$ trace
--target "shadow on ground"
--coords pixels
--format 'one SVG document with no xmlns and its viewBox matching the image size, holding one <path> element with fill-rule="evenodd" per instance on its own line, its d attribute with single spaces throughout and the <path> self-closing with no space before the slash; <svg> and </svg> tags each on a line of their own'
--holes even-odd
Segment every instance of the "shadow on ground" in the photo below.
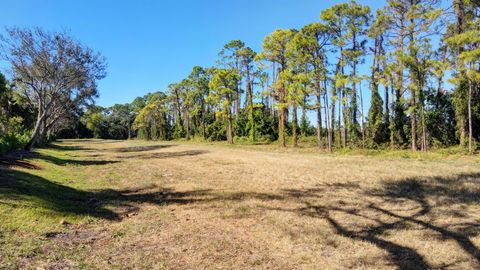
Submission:
<svg viewBox="0 0 480 270">
<path fill-rule="evenodd" d="M 94 149 L 82 146 L 81 146 L 61 145 L 53 143 L 46 145 L 46 148 L 58 150 L 56 151 L 85 151 L 92 150 Z"/>
<path fill-rule="evenodd" d="M 71 165 L 82 166 L 103 165 L 117 163 L 120 161 L 114 160 L 105 160 L 85 159 L 87 160 L 79 159 L 71 159 L 61 158 L 41 153 L 35 152 L 31 154 L 31 156 L 36 159 L 42 160 L 61 166 Z"/>
<path fill-rule="evenodd" d="M 147 153 L 135 155 L 117 156 L 117 158 L 130 159 L 130 158 L 139 159 L 162 159 L 173 158 L 191 156 L 195 156 L 209 153 L 209 151 L 203 150 L 185 150 L 187 151 L 166 152 L 161 152 Z"/>
<path fill-rule="evenodd" d="M 27 161 L 14 159 L 4 158 L 0 158 L 0 167 L 11 168 L 21 168 L 25 169 L 38 170 L 42 168 L 37 165 Z"/>
<path fill-rule="evenodd" d="M 138 152 L 151 151 L 172 147 L 177 145 L 149 145 L 147 146 L 140 146 L 124 147 L 111 149 L 110 151 L 115 152 L 123 153 L 127 152 Z"/>
<path fill-rule="evenodd" d="M 119 219 L 118 214 L 105 208 L 98 200 L 95 192 L 84 191 L 56 183 L 35 175 L 22 171 L 0 168 L 0 197 L 1 201 L 11 201 L 17 207 L 29 207 L 39 209 L 45 209 L 60 213 L 65 213 L 84 216 L 93 216 L 99 218 L 111 220 Z"/>
<path fill-rule="evenodd" d="M 137 207 L 133 203 L 151 202 L 156 204 L 175 203 L 194 203 L 194 199 L 186 199 L 186 197 L 207 195 L 200 191 L 173 195 L 172 190 L 163 190 L 154 192 L 150 194 L 140 194 L 144 189 L 135 191 L 131 190 L 118 191 L 111 189 L 92 191 L 86 191 L 66 186 L 33 174 L 24 170 L 38 170 L 42 169 L 33 162 L 20 160 L 6 160 L 0 159 L 0 201 L 11 200 L 18 207 L 26 207 L 41 208 L 61 213 L 67 213 L 75 215 L 93 216 L 98 218 L 110 220 L 120 220 L 131 211 L 136 211 Z M 30 154 L 31 159 L 43 160 L 60 166 L 73 165 L 80 166 L 103 165 L 121 162 L 116 160 L 94 160 L 66 159 L 42 153 L 35 152 Z M 206 153 L 206 151 L 181 151 L 179 152 L 156 153 L 141 155 L 137 158 L 171 158 L 185 156 L 192 156 Z M 64 151 L 74 151 L 78 148 L 64 147 Z M 113 206 L 117 211 L 107 210 L 108 206 Z M 27 203 L 33 199 L 37 202 L 33 205 Z M 18 168 L 24 169 L 21 172 Z"/>
<path fill-rule="evenodd" d="M 159 187 L 155 185 L 137 189 L 84 191 L 65 186 L 26 172 L 4 169 L 0 173 L 0 198 L 12 198 L 16 203 L 34 197 L 42 201 L 41 207 L 64 213 L 80 215 L 88 215 L 107 220 L 121 220 L 126 214 L 112 209 L 138 209 L 139 204 L 146 203 L 162 206 L 174 204 L 180 205 L 205 206 L 217 202 L 240 202 L 250 200 L 265 202 L 276 202 L 277 207 L 265 207 L 265 204 L 258 204 L 256 210 L 285 212 L 326 221 L 337 235 L 355 240 L 369 242 L 388 253 L 390 263 L 398 269 L 432 269 L 455 268 L 459 262 L 454 262 L 447 265 L 431 265 L 421 253 L 413 248 L 388 239 L 390 234 L 408 230 L 413 226 L 437 239 L 453 241 L 467 254 L 474 265 L 480 266 L 480 250 L 470 239 L 480 234 L 480 225 L 476 222 L 460 222 L 463 218 L 472 214 L 452 206 L 476 204 L 480 203 L 480 174 L 461 174 L 448 177 L 410 178 L 399 181 L 386 179 L 381 186 L 373 189 L 363 187 L 357 183 L 339 183 L 319 185 L 308 189 L 286 189 L 275 193 L 223 191 L 208 189 L 181 191 Z M 138 156 L 142 158 L 162 158 L 203 154 L 205 152 L 188 152 L 154 153 Z M 43 156 L 43 159 L 62 165 L 71 162 Z M 86 161 L 77 164 L 84 165 L 98 164 L 98 161 Z M 442 221 L 446 216 L 459 218 L 450 219 L 447 223 Z M 442 211 L 444 206 L 449 212 Z M 291 205 L 300 206 L 295 209 Z M 370 222 L 354 222 L 362 220 Z"/>
<path fill-rule="evenodd" d="M 293 212 L 301 216 L 307 216 L 326 220 L 334 230 L 336 234 L 352 239 L 369 242 L 388 252 L 391 263 L 400 269 L 442 269 L 453 267 L 455 263 L 446 265 L 429 265 L 422 255 L 412 248 L 387 240 L 388 235 L 400 230 L 409 230 L 413 225 L 443 241 L 452 240 L 467 254 L 478 268 L 480 264 L 480 249 L 469 239 L 480 234 L 480 224 L 473 222 L 463 222 L 438 225 L 444 216 L 464 217 L 470 214 L 465 211 L 451 209 L 447 212 L 439 213 L 438 208 L 442 206 L 452 206 L 456 204 L 478 204 L 480 200 L 480 173 L 475 174 L 462 174 L 449 177 L 436 177 L 423 179 L 417 178 L 409 178 L 401 181 L 385 180 L 382 188 L 367 190 L 361 189 L 357 183 L 345 183 L 322 185 L 312 189 L 296 190 L 284 190 L 286 198 L 294 198 L 305 206 L 296 209 L 284 208 L 269 208 L 269 210 Z M 347 190 L 348 194 L 360 200 L 346 204 L 341 195 L 337 200 L 333 198 L 334 203 L 320 204 L 310 203 L 324 194 L 331 192 L 338 194 L 341 190 Z M 376 225 L 360 225 L 355 220 L 370 221 Z M 334 218 L 335 214 L 340 214 L 342 219 Z"/>
</svg>

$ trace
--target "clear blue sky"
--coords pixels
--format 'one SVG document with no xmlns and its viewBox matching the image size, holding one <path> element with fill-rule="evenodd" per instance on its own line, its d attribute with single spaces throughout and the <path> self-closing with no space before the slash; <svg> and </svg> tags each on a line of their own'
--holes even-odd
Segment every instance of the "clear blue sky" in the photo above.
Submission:
<svg viewBox="0 0 480 270">
<path fill-rule="evenodd" d="M 244 1 L 206 0 L 149 1 L 145 0 L 131 1 L 111 1 L 80 0 L 76 1 L 46 0 L 40 1 L 0 0 L 0 8 L 2 12 L 0 18 L 1 34 L 6 26 L 15 26 L 24 27 L 39 26 L 49 31 L 69 30 L 74 37 L 93 49 L 100 52 L 108 59 L 108 76 L 99 83 L 100 97 L 97 104 L 104 106 L 130 102 L 136 97 L 153 91 L 164 90 L 169 83 L 177 82 L 188 75 L 193 66 L 198 65 L 207 67 L 215 64 L 218 52 L 224 44 L 233 39 L 240 39 L 255 50 L 260 51 L 263 37 L 277 28 L 300 28 L 304 25 L 319 20 L 320 11 L 342 1 L 302 0 L 248 0 Z M 374 9 L 385 4 L 384 1 L 366 0 L 356 2 L 369 5 Z M 3 72 L 7 64 L 2 62 L 1 66 Z"/>
</svg>

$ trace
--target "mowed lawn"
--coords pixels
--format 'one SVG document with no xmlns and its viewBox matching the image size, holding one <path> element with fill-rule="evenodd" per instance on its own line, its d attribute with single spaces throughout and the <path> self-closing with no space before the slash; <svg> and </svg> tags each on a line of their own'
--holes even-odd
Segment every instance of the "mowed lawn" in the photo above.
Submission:
<svg viewBox="0 0 480 270">
<path fill-rule="evenodd" d="M 254 147 L 133 141 L 65 140 L 54 144 L 51 148 L 41 149 L 21 162 L 3 161 L 0 166 L 0 269 L 55 269 L 479 269 L 480 262 L 480 159 L 476 157 L 436 157 L 419 155 L 414 158 L 378 156 L 361 156 L 331 155 L 299 150 L 280 150 L 274 147 Z"/>
</svg>

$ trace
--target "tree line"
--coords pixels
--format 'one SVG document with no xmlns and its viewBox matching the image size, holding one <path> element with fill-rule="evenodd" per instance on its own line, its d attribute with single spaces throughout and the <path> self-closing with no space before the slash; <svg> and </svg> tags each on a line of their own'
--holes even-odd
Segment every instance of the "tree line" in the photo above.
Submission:
<svg viewBox="0 0 480 270">
<path fill-rule="evenodd" d="M 240 40 L 229 41 L 219 52 L 216 65 L 212 67 L 194 67 L 186 78 L 169 86 L 165 91 L 154 92 L 138 98 L 128 104 L 118 104 L 108 108 L 93 105 L 89 100 L 97 94 L 95 81 L 105 77 L 104 61 L 101 57 L 63 35 L 68 46 L 52 46 L 46 56 L 40 51 L 37 59 L 30 55 L 45 38 L 57 42 L 56 34 L 51 37 L 40 30 L 9 30 L 9 37 L 3 39 L 8 46 L 7 55 L 15 78 L 9 88 L 19 98 L 8 104 L 28 104 L 28 110 L 38 116 L 33 117 L 20 109 L 15 123 L 0 122 L 0 127 L 19 126 L 18 122 L 36 122 L 26 126 L 31 135 L 27 147 L 47 141 L 52 137 L 77 137 L 92 136 L 100 138 L 126 139 L 133 137 L 150 140 L 189 139 L 252 143 L 277 141 L 280 146 L 297 146 L 300 138 L 314 138 L 319 148 L 329 150 L 350 147 L 381 148 L 407 148 L 426 151 L 430 148 L 460 145 L 473 153 L 480 138 L 480 19 L 480 2 L 473 0 L 388 0 L 385 6 L 373 14 L 370 8 L 354 1 L 337 4 L 320 12 L 319 21 L 306 25 L 300 29 L 277 29 L 264 38 L 261 51 L 256 52 Z M 47 88 L 63 94 L 46 94 L 47 100 L 42 100 L 42 91 L 46 82 L 50 83 Z M 66 65 L 64 57 L 84 60 Z M 42 72 L 44 65 L 59 73 Z M 24 36 L 32 37 L 30 42 L 18 43 Z M 72 82 L 66 86 L 57 86 L 70 78 Z M 72 55 L 65 55 L 64 49 L 70 47 Z M 368 104 L 363 98 L 369 94 Z"/>
</svg>

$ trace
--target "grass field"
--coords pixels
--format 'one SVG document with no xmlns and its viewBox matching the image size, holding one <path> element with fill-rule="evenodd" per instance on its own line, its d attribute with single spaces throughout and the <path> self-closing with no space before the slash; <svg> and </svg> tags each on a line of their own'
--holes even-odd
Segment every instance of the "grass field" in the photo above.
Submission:
<svg viewBox="0 0 480 270">
<path fill-rule="evenodd" d="M 479 269 L 480 262 L 480 158 L 457 155 L 448 157 L 440 154 L 393 155 L 330 155 L 304 150 L 280 150 L 274 147 L 236 146 L 131 141 L 65 140 L 37 152 L 21 161 L 1 161 L 0 166 L 0 268 L 65 269 L 463 269 Z"/>
</svg>

